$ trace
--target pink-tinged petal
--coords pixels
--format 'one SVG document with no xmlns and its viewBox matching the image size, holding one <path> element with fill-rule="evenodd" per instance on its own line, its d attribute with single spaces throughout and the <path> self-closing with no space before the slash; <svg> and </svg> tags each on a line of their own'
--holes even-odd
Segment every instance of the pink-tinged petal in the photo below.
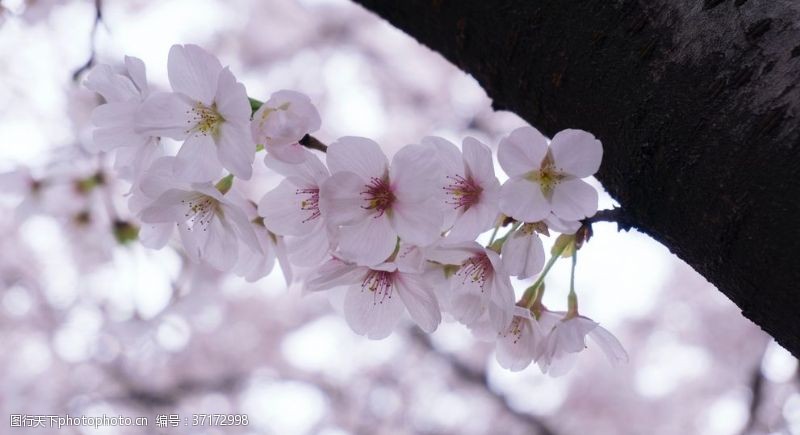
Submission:
<svg viewBox="0 0 800 435">
<path fill-rule="evenodd" d="M 218 77 L 223 68 L 221 64 L 217 58 L 196 45 L 189 44 L 185 45 L 173 45 L 170 50 L 168 58 L 168 73 L 170 84 L 173 90 L 184 94 L 208 106 L 212 103 L 218 83 Z"/>
<path fill-rule="evenodd" d="M 350 287 L 347 291 L 344 303 L 344 315 L 351 329 L 358 334 L 365 335 L 371 339 L 380 339 L 388 337 L 401 317 L 404 311 L 404 304 L 397 295 L 393 294 L 395 289 L 388 296 L 384 293 L 378 294 L 367 287 L 356 285 Z"/>
<path fill-rule="evenodd" d="M 196 135 L 188 138 L 183 144 L 177 154 L 174 164 L 175 173 L 180 179 L 195 182 L 201 182 L 214 181 L 221 177 L 222 167 L 217 157 L 217 149 L 210 136 Z"/>
<path fill-rule="evenodd" d="M 541 239 L 535 234 L 531 234 L 521 230 L 517 230 L 511 237 L 507 239 L 502 248 L 502 259 L 508 273 L 521 279 L 528 278 L 541 271 L 544 264 L 545 251 Z"/>
<path fill-rule="evenodd" d="M 167 223 L 155 224 L 142 224 L 139 231 L 139 240 L 143 246 L 152 249 L 161 249 L 166 245 L 174 231 L 176 225 L 172 222 Z"/>
<path fill-rule="evenodd" d="M 537 325 L 529 319 L 517 317 L 513 321 L 512 326 L 508 328 L 505 332 L 501 333 L 496 342 L 496 358 L 501 367 L 515 372 L 523 370 L 530 365 L 536 353 L 534 341 L 532 339 L 531 325 Z"/>
<path fill-rule="evenodd" d="M 495 175 L 491 149 L 486 145 L 474 138 L 470 137 L 466 137 L 463 141 L 462 145 L 464 166 L 467 170 L 467 175 L 474 179 L 478 184 L 482 185 L 489 182 L 499 183 Z"/>
<path fill-rule="evenodd" d="M 509 135 L 501 140 L 498 149 L 498 160 L 504 171 L 510 177 L 516 177 L 521 176 L 533 170 L 537 170 L 541 167 L 541 163 L 547 152 L 547 140 L 539 131 L 532 127 L 522 127 L 512 131 Z"/>
<path fill-rule="evenodd" d="M 598 194 L 594 187 L 579 179 L 573 179 L 560 182 L 554 189 L 551 202 L 552 206 L 552 212 L 561 219 L 570 220 L 579 220 L 594 215 L 597 210 L 598 204 Z"/>
<path fill-rule="evenodd" d="M 304 194 L 298 194 L 298 187 L 288 180 L 283 180 L 276 188 L 265 194 L 259 203 L 258 209 L 259 215 L 263 216 L 265 226 L 275 234 L 301 236 L 306 234 L 317 225 L 317 220 L 311 220 L 312 212 L 308 210 L 304 210 L 303 203 L 308 200 L 309 196 Z"/>
<path fill-rule="evenodd" d="M 223 220 L 216 218 L 212 220 L 207 231 L 208 235 L 200 256 L 201 261 L 205 262 L 217 269 L 223 271 L 229 271 L 235 266 L 238 259 L 239 239 L 234 236 L 232 228 Z"/>
<path fill-rule="evenodd" d="M 477 322 L 484 310 L 484 298 L 480 293 L 464 292 L 452 292 L 450 302 L 450 314 L 459 322 L 465 325 L 471 325 Z M 456 276 L 450 280 L 459 279 Z"/>
<path fill-rule="evenodd" d="M 241 83 L 237 81 L 230 69 L 226 67 L 219 74 L 214 100 L 218 113 L 228 122 L 236 123 L 247 126 L 245 129 L 248 140 L 250 139 L 249 124 L 251 115 L 251 108 L 246 91 L 245 86 Z"/>
<path fill-rule="evenodd" d="M 124 64 L 127 71 L 128 75 L 141 94 L 144 95 L 148 92 L 148 87 L 146 77 L 146 68 L 144 63 L 140 58 L 129 56 L 124 56 Z"/>
<path fill-rule="evenodd" d="M 277 259 L 282 273 L 285 279 L 286 285 L 289 286 L 293 281 L 294 276 L 293 272 L 292 265 L 289 261 L 288 251 L 286 245 L 282 236 L 275 236 L 275 246 L 274 244 Z"/>
<path fill-rule="evenodd" d="M 579 353 L 565 353 L 553 357 L 543 369 L 541 362 L 540 364 L 540 368 L 544 374 L 545 373 L 552 377 L 560 377 L 568 373 L 576 364 Z"/>
<path fill-rule="evenodd" d="M 141 98 L 140 93 L 131 79 L 122 75 L 117 72 L 109 65 L 101 64 L 94 67 L 88 74 L 84 84 L 89 89 L 98 93 L 108 102 L 120 102 L 130 100 L 138 100 Z"/>
<path fill-rule="evenodd" d="M 598 170 L 602 160 L 603 152 L 602 143 L 591 134 L 581 130 L 568 129 L 557 133 L 553 138 L 550 146 L 555 166 L 560 172 L 568 174 L 578 178 L 584 178 L 595 174 Z"/>
<path fill-rule="evenodd" d="M 426 251 L 426 259 L 437 262 L 441 264 L 456 265 L 460 265 L 469 258 L 479 253 L 482 253 L 484 249 L 481 245 L 474 241 L 469 242 L 441 245 L 431 248 Z"/>
<path fill-rule="evenodd" d="M 178 189 L 169 189 L 164 192 L 151 204 L 142 211 L 141 216 L 141 220 L 146 223 L 153 223 L 180 222 L 185 221 L 186 207 L 181 201 L 187 201 L 193 197 L 194 193 Z"/>
<path fill-rule="evenodd" d="M 411 203 L 411 204 L 396 202 L 392 209 L 390 220 L 394 228 L 403 241 L 416 245 L 422 246 L 426 246 L 431 244 L 439 238 L 442 224 L 442 214 L 439 201 L 434 198 L 430 198 L 429 200 L 421 203 Z"/>
<path fill-rule="evenodd" d="M 405 273 L 412 273 L 417 274 L 423 272 L 426 266 L 425 256 L 423 251 L 424 250 L 416 246 L 405 243 L 401 243 L 394 263 L 396 264 L 398 270 Z"/>
<path fill-rule="evenodd" d="M 301 237 L 296 237 L 290 238 L 287 242 L 287 246 L 291 262 L 296 265 L 302 267 L 318 267 L 329 255 L 331 247 L 327 232 L 321 224 L 315 229 L 310 231 Z"/>
<path fill-rule="evenodd" d="M 626 352 L 616 337 L 603 327 L 598 326 L 588 333 L 588 337 L 592 339 L 598 345 L 612 365 L 617 365 L 623 363 L 627 363 L 629 359 Z"/>
<path fill-rule="evenodd" d="M 496 200 L 493 205 L 480 203 L 473 206 L 468 209 L 460 216 L 456 220 L 451 230 L 448 234 L 447 239 L 449 243 L 474 240 L 480 234 L 493 227 L 499 215 L 499 208 Z"/>
<path fill-rule="evenodd" d="M 550 214 L 551 210 L 551 206 L 542 192 L 540 185 L 522 178 L 512 178 L 502 185 L 500 195 L 500 209 L 505 215 L 510 216 L 519 221 L 528 222 L 536 222 L 542 220 Z"/>
<path fill-rule="evenodd" d="M 289 144 L 273 145 L 267 144 L 265 147 L 269 156 L 289 164 L 300 164 L 304 162 L 308 155 L 304 147 L 298 143 L 291 143 Z"/>
<path fill-rule="evenodd" d="M 221 204 L 223 212 L 220 218 L 224 220 L 225 225 L 230 227 L 229 229 L 239 240 L 250 248 L 250 250 L 256 253 L 262 253 L 263 251 L 260 245 L 252 223 L 251 223 L 242 209 L 228 202 Z"/>
<path fill-rule="evenodd" d="M 301 179 L 303 183 L 297 185 L 308 188 L 320 186 L 330 175 L 327 169 L 320 159 L 314 153 L 302 147 L 300 149 L 304 155 L 299 164 L 293 164 L 282 161 L 274 156 L 269 154 L 264 158 L 264 162 L 267 167 L 286 177 L 291 177 Z"/>
<path fill-rule="evenodd" d="M 217 157 L 222 166 L 233 174 L 238 178 L 245 180 L 249 180 L 252 175 L 252 167 L 255 156 L 255 144 L 250 140 L 250 136 L 245 127 L 235 124 L 224 122 L 220 128 L 220 133 L 217 142 Z"/>
<path fill-rule="evenodd" d="M 338 286 L 360 284 L 369 269 L 354 265 L 336 258 L 332 258 L 320 266 L 309 278 L 305 284 L 305 291 L 317 291 L 328 290 Z"/>
<path fill-rule="evenodd" d="M 92 113 L 92 122 L 97 127 L 94 131 L 93 136 L 94 148 L 106 152 L 118 147 L 132 147 L 141 148 L 150 141 L 151 137 L 139 134 L 134 131 L 134 117 L 138 109 L 139 104 L 135 101 L 127 101 L 102 105 L 95 108 Z"/>
<path fill-rule="evenodd" d="M 344 226 L 340 229 L 339 242 L 339 249 L 344 257 L 362 265 L 375 265 L 384 262 L 394 250 L 397 240 L 397 234 L 392 228 L 386 216 L 386 215 L 368 218 L 355 225 Z"/>
<path fill-rule="evenodd" d="M 191 118 L 190 114 L 191 108 L 190 102 L 177 94 L 171 93 L 157 92 L 148 97 L 141 105 L 134 118 L 134 131 L 140 134 L 151 136 L 169 137 L 178 140 L 184 139 L 189 135 L 188 131 L 191 126 Z"/>
<path fill-rule="evenodd" d="M 370 218 L 370 211 L 363 207 L 365 203 L 361 193 L 365 191 L 367 182 L 362 177 L 350 172 L 341 172 L 333 175 L 324 182 L 320 188 L 320 196 L 319 203 L 321 212 L 332 225 L 349 225 Z"/>
<path fill-rule="evenodd" d="M 572 234 L 576 233 L 581 226 L 581 222 L 577 220 L 566 220 L 562 219 L 555 215 L 551 213 L 551 215 L 546 218 L 545 222 L 549 228 L 563 234 Z"/>
<path fill-rule="evenodd" d="M 138 181 L 138 187 L 145 196 L 155 199 L 168 189 L 176 184 L 173 171 L 175 157 L 171 156 L 164 156 L 155 160 L 145 172 L 144 176 Z M 188 182 L 186 187 L 188 188 Z"/>
<path fill-rule="evenodd" d="M 420 275 L 399 272 L 395 281 L 396 285 L 396 292 L 402 300 L 411 317 L 422 330 L 427 333 L 431 333 L 435 331 L 441 321 L 441 312 L 437 301 L 432 290 Z"/>
<path fill-rule="evenodd" d="M 428 200 L 438 195 L 441 187 L 439 184 L 443 175 L 440 167 L 435 148 L 423 145 L 407 145 L 397 152 L 393 158 L 390 170 L 390 179 L 392 190 L 398 202 L 419 202 Z"/>
<path fill-rule="evenodd" d="M 310 133 L 318 130 L 321 126 L 321 118 L 318 111 L 309 97 L 302 93 L 290 90 L 279 90 L 272 94 L 269 100 L 265 103 L 268 107 L 272 107 L 276 108 L 288 103 L 287 111 L 292 113 L 303 121 L 305 133 Z"/>
<path fill-rule="evenodd" d="M 387 174 L 388 166 L 388 160 L 378 144 L 370 139 L 358 137 L 342 137 L 328 147 L 327 154 L 327 165 L 332 175 L 341 172 L 352 172 L 366 179 L 375 178 L 382 178 Z"/>
</svg>

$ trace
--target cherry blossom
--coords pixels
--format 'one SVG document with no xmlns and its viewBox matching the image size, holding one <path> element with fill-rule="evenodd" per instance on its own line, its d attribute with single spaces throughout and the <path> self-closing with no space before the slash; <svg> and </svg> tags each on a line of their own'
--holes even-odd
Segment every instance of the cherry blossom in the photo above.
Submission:
<svg viewBox="0 0 800 435">
<path fill-rule="evenodd" d="M 439 237 L 442 220 L 442 211 L 436 195 L 436 186 L 439 175 L 435 150 L 431 147 L 420 145 L 409 145 L 404 147 L 394 156 L 391 166 L 377 143 L 369 139 L 356 137 L 343 137 L 328 147 L 327 162 L 332 175 L 320 188 L 320 209 L 332 225 L 340 226 L 338 244 L 342 256 L 363 265 L 381 264 L 394 250 L 398 236 L 406 243 L 423 246 L 431 244 Z"/>
<path fill-rule="evenodd" d="M 423 331 L 430 333 L 434 331 L 441 321 L 441 313 L 437 300 L 429 283 L 424 279 L 420 254 L 414 252 L 414 247 L 400 246 L 395 259 L 373 266 L 360 266 L 335 257 L 321 266 L 306 284 L 306 289 L 310 291 L 327 290 L 337 286 L 347 286 L 344 304 L 344 315 L 352 330 L 371 339 L 381 339 L 389 336 L 405 311 Z"/>
<path fill-rule="evenodd" d="M 477 139 L 470 137 L 464 139 L 461 151 L 451 142 L 439 137 L 427 137 L 421 143 L 433 145 L 437 150 L 439 159 L 444 169 L 440 184 L 443 196 L 445 214 L 444 229 L 450 229 L 448 236 L 449 242 L 460 242 L 472 240 L 495 224 L 499 214 L 499 200 L 500 184 L 495 175 L 491 150 Z"/>
<path fill-rule="evenodd" d="M 259 203 L 259 212 L 267 229 L 276 234 L 283 236 L 290 236 L 292 240 L 290 257 L 293 263 L 302 266 L 314 266 L 319 264 L 326 258 L 331 247 L 331 230 L 319 208 L 320 187 L 329 176 L 328 170 L 320 160 L 308 150 L 300 149 L 304 155 L 301 164 L 288 164 L 271 155 L 266 156 L 265 163 L 269 168 L 286 177 L 276 188 L 265 194 Z"/>
<path fill-rule="evenodd" d="M 519 371 L 529 366 L 540 353 L 545 336 L 540 325 L 533 316 L 530 310 L 524 307 L 516 306 L 514 310 L 514 316 L 508 328 L 499 334 L 496 341 L 496 358 L 501 367 L 514 371 Z"/>
<path fill-rule="evenodd" d="M 522 127 L 513 131 L 499 143 L 498 159 L 502 168 L 510 178 L 501 188 L 500 207 L 504 214 L 524 222 L 536 222 L 547 218 L 551 212 L 560 219 L 579 220 L 595 214 L 598 204 L 597 190 L 581 179 L 595 174 L 599 168 L 603 152 L 601 143 L 592 135 L 584 131 L 568 129 L 560 132 L 554 136 L 549 146 L 546 138 L 533 127 Z"/>
<path fill-rule="evenodd" d="M 188 183 L 172 178 L 158 180 L 151 178 L 142 183 L 139 188 L 141 192 L 154 198 L 145 206 L 141 206 L 140 219 L 146 224 L 176 224 L 186 254 L 194 261 L 206 263 L 219 270 L 230 270 L 237 262 L 240 243 L 247 244 L 252 251 L 260 253 L 262 249 L 258 242 L 253 228 L 244 212 L 232 201 L 221 193 L 210 183 Z M 160 225 L 153 230 L 163 237 L 166 226 Z M 165 160 L 158 160 L 153 164 L 160 166 L 165 165 Z"/>
<path fill-rule="evenodd" d="M 628 361 L 627 354 L 617 339 L 607 330 L 589 318 L 579 315 L 567 315 L 567 313 L 543 310 L 538 320 L 542 329 L 547 335 L 546 340 L 537 359 L 538 364 L 542 372 L 555 376 L 561 376 L 570 370 L 575 363 L 578 353 L 585 349 L 587 335 L 600 348 L 613 365 Z"/>
<path fill-rule="evenodd" d="M 272 94 L 270 98 L 254 113 L 250 126 L 253 140 L 258 144 L 264 145 L 269 155 L 279 160 L 289 163 L 301 163 L 307 155 L 303 146 L 298 143 L 304 135 L 317 131 L 321 125 L 320 115 L 308 96 L 298 92 L 287 90 L 282 90 Z"/>
<path fill-rule="evenodd" d="M 249 132 L 249 126 L 251 110 L 245 88 L 236 79 L 228 68 L 223 68 L 218 59 L 198 46 L 190 45 L 173 45 L 169 52 L 168 70 L 172 93 L 154 93 L 143 102 L 136 115 L 136 131 L 143 134 L 168 137 L 184 141 L 175 161 L 177 175 L 192 181 L 205 182 L 219 177 L 223 167 L 241 179 L 250 179 L 256 147 Z"/>
<path fill-rule="evenodd" d="M 249 243 L 239 243 L 238 261 L 233 269 L 233 273 L 244 278 L 249 282 L 255 282 L 271 273 L 277 260 L 288 286 L 292 281 L 293 275 L 286 248 L 283 238 L 272 233 L 265 227 L 263 218 L 258 215 L 257 206 L 251 202 L 239 196 L 236 191 L 232 191 L 225 195 L 233 195 L 233 201 L 240 207 L 247 217 L 253 229 L 260 250 L 254 250 Z"/>
<path fill-rule="evenodd" d="M 450 313 L 458 321 L 468 326 L 477 324 L 483 315 L 487 315 L 492 329 L 496 332 L 505 331 L 511 321 L 514 309 L 514 291 L 503 262 L 497 252 L 491 249 L 484 248 L 474 241 L 465 243 L 443 246 L 431 250 L 427 255 L 428 259 L 444 264 L 457 265 L 459 269 L 449 278 L 450 286 L 449 305 Z"/>
<path fill-rule="evenodd" d="M 521 279 L 528 278 L 541 271 L 545 260 L 545 254 L 543 245 L 541 240 L 537 234 L 537 231 L 546 231 L 546 226 L 541 223 L 525 223 L 510 234 L 503 244 L 501 252 L 504 263 L 509 274 L 517 277 Z"/>
<path fill-rule="evenodd" d="M 126 56 L 124 62 L 124 68 L 120 71 L 106 64 L 96 65 L 88 75 L 84 83 L 87 88 L 96 92 L 104 98 L 105 102 L 93 109 L 92 120 L 96 127 L 93 132 L 93 151 L 109 152 L 115 150 L 115 168 L 121 177 L 131 181 L 157 158 L 163 155 L 164 151 L 159 138 L 135 131 L 135 116 L 143 101 L 150 93 L 146 79 L 146 69 L 144 64 L 139 58 Z"/>
</svg>

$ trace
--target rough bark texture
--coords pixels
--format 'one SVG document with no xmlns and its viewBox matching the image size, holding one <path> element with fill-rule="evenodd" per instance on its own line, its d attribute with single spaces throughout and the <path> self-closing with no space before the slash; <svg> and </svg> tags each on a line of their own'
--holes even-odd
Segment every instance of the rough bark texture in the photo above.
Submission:
<svg viewBox="0 0 800 435">
<path fill-rule="evenodd" d="M 800 244 L 800 130 L 798 124 L 800 65 L 800 2 L 789 0 L 356 0 L 474 76 L 493 99 L 496 108 L 514 111 L 548 135 L 569 127 L 588 130 L 602 140 L 606 154 L 598 178 L 625 210 L 626 220 L 662 243 L 706 277 L 742 309 L 743 314 L 762 327 L 795 355 L 800 357 L 800 264 L 796 252 Z"/>
</svg>

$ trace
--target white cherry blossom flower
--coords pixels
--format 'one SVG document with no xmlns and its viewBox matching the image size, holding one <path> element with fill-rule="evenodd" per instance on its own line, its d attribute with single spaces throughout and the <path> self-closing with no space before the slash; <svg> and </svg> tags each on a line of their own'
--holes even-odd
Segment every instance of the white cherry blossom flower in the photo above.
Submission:
<svg viewBox="0 0 800 435">
<path fill-rule="evenodd" d="M 427 255 L 428 259 L 444 264 L 457 265 L 458 269 L 449 279 L 450 285 L 449 310 L 455 319 L 469 327 L 481 322 L 481 317 L 488 314 L 488 320 L 493 331 L 498 332 L 505 331 L 511 321 L 515 307 L 513 287 L 503 262 L 497 252 L 483 247 L 474 241 L 431 249 Z"/>
<path fill-rule="evenodd" d="M 579 353 L 586 348 L 586 337 L 591 338 L 603 352 L 613 366 L 628 361 L 628 356 L 619 341 L 607 330 L 589 318 L 578 315 L 569 316 L 562 312 L 555 312 L 543 310 L 538 320 L 542 329 L 548 335 L 537 359 L 538 364 L 542 372 L 555 376 L 560 376 L 568 372 L 574 364 Z"/>
<path fill-rule="evenodd" d="M 398 235 L 404 242 L 421 246 L 429 245 L 439 238 L 442 221 L 442 210 L 436 194 L 436 183 L 439 178 L 435 149 L 421 145 L 409 145 L 404 147 L 394 156 L 391 166 L 376 142 L 365 138 L 343 137 L 328 147 L 327 162 L 332 176 L 323 183 L 320 192 L 320 209 L 332 225 L 341 227 L 338 233 L 338 245 L 342 256 L 363 265 L 375 265 L 384 262 L 394 250 Z"/>
<path fill-rule="evenodd" d="M 186 254 L 194 261 L 206 263 L 219 270 L 231 270 L 237 262 L 240 243 L 247 244 L 252 251 L 261 252 L 254 230 L 245 213 L 232 201 L 221 193 L 210 183 L 189 183 L 172 180 L 148 180 L 142 183 L 140 189 L 144 192 L 156 193 L 161 190 L 159 195 L 141 210 L 140 217 L 144 224 L 176 224 Z M 151 185 L 159 183 L 160 187 Z"/>
<path fill-rule="evenodd" d="M 272 272 L 276 258 L 278 262 L 287 284 L 291 284 L 293 276 L 291 266 L 288 259 L 286 247 L 283 238 L 272 233 L 266 228 L 262 217 L 258 215 L 257 209 L 255 204 L 237 195 L 237 191 L 233 190 L 225 195 L 236 195 L 232 199 L 240 207 L 247 217 L 253 229 L 260 250 L 255 250 L 248 243 L 240 243 L 237 263 L 233 269 L 233 273 L 244 278 L 249 282 L 254 282 L 266 276 Z"/>
<path fill-rule="evenodd" d="M 361 266 L 334 258 L 322 265 L 306 284 L 306 290 L 311 291 L 327 290 L 339 286 L 347 286 L 344 304 L 344 315 L 352 330 L 371 339 L 381 339 L 389 336 L 406 311 L 412 319 L 424 332 L 431 333 L 436 329 L 441 321 L 441 312 L 433 291 L 422 275 L 422 265 L 417 254 L 406 255 L 411 248 L 402 245 L 396 259 L 374 266 Z"/>
<path fill-rule="evenodd" d="M 477 236 L 494 225 L 499 215 L 499 200 L 500 184 L 495 175 L 491 149 L 476 139 L 468 137 L 463 140 L 461 152 L 453 143 L 438 137 L 427 137 L 421 142 L 425 145 L 430 145 L 436 148 L 443 170 L 443 174 L 439 184 L 441 190 L 445 213 L 444 230 L 450 229 L 447 240 L 452 243 L 474 240 Z"/>
<path fill-rule="evenodd" d="M 545 336 L 540 325 L 533 317 L 529 309 L 516 306 L 513 319 L 507 329 L 499 334 L 496 341 L 496 358 L 501 367 L 514 371 L 524 370 L 541 353 L 540 349 L 545 340 Z"/>
<path fill-rule="evenodd" d="M 303 162 L 298 164 L 288 164 L 272 155 L 268 155 L 265 160 L 266 165 L 286 178 L 276 188 L 265 194 L 259 203 L 258 210 L 267 229 L 276 234 L 290 237 L 290 256 L 292 263 L 302 266 L 317 266 L 327 257 L 331 247 L 330 229 L 319 207 L 320 187 L 329 177 L 328 170 L 318 157 L 309 151 L 303 149 Z"/>
<path fill-rule="evenodd" d="M 299 143 L 303 136 L 318 130 L 321 125 L 320 115 L 308 96 L 298 92 L 287 90 L 282 90 L 272 94 L 270 98 L 253 114 L 253 119 L 250 125 L 252 137 L 256 144 L 264 145 L 269 155 L 279 160 L 289 163 L 300 163 L 307 157 L 306 150 Z"/>
<path fill-rule="evenodd" d="M 562 219 L 555 215 L 551 213 L 549 217 L 545 218 L 544 221 L 548 228 L 560 233 L 565 234 L 575 234 L 582 225 L 581 221 L 577 220 L 568 220 Z"/>
<path fill-rule="evenodd" d="M 220 176 L 223 167 L 241 179 L 250 179 L 256 148 L 249 131 L 251 109 L 244 85 L 238 82 L 229 69 L 223 67 L 217 58 L 195 45 L 172 45 L 168 60 L 168 74 L 173 93 L 155 93 L 145 100 L 136 115 L 137 132 L 158 136 L 164 136 L 184 141 L 175 160 L 177 174 L 184 179 L 200 182 L 210 181 Z"/>
<path fill-rule="evenodd" d="M 115 152 L 115 161 L 114 166 L 121 178 L 132 181 L 157 158 L 163 155 L 164 151 L 158 137 L 139 133 L 135 129 L 135 115 L 143 101 L 150 93 L 147 83 L 145 65 L 141 60 L 135 57 L 125 56 L 124 67 L 121 71 L 104 64 L 95 66 L 88 75 L 84 83 L 87 88 L 100 94 L 106 102 L 98 106 L 92 111 L 92 121 L 96 127 L 93 132 L 93 152 Z"/>
<path fill-rule="evenodd" d="M 501 251 L 503 261 L 509 274 L 522 279 L 528 278 L 541 271 L 545 260 L 545 253 L 542 241 L 537 233 L 537 226 L 545 226 L 541 223 L 524 223 L 509 236 L 503 244 Z"/>
<path fill-rule="evenodd" d="M 508 136 L 502 139 L 498 148 L 498 159 L 501 166 L 510 178 L 501 188 L 500 207 L 503 213 L 520 221 L 531 222 L 541 221 L 549 216 L 551 212 L 561 219 L 570 220 L 579 220 L 592 215 L 596 212 L 598 204 L 598 195 L 596 189 L 581 179 L 595 174 L 600 166 L 603 152 L 601 143 L 592 135 L 584 131 L 568 129 L 560 132 L 554 136 L 549 146 L 546 138 L 533 127 L 522 127 L 515 130 Z"/>
</svg>

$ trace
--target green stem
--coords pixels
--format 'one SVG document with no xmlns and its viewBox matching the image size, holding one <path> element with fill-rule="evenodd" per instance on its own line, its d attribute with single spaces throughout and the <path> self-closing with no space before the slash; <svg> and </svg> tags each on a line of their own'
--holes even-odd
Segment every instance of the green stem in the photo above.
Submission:
<svg viewBox="0 0 800 435">
<path fill-rule="evenodd" d="M 552 255 L 542 272 L 535 282 L 524 291 L 523 300 L 528 300 L 526 308 L 530 309 L 536 299 L 537 293 L 547 274 L 561 255 L 561 254 L 566 248 L 567 244 L 564 244 L 560 249 L 552 253 Z"/>
<path fill-rule="evenodd" d="M 249 97 L 248 97 L 252 113 L 255 113 L 263 104 L 264 103 L 256 99 Z"/>
<path fill-rule="evenodd" d="M 572 264 L 570 278 L 570 291 L 568 297 L 568 307 L 567 318 L 577 317 L 578 313 L 578 306 L 577 295 L 575 291 L 575 272 L 577 261 L 577 246 L 574 250 L 572 257 Z"/>
</svg>

